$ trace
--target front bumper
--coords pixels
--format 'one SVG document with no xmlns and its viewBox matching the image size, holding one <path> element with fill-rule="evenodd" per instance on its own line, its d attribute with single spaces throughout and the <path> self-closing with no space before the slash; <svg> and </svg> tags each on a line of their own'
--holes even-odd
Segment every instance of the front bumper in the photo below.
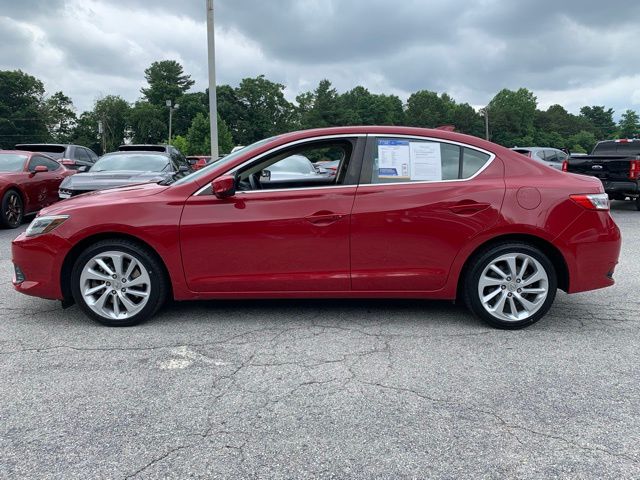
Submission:
<svg viewBox="0 0 640 480">
<path fill-rule="evenodd" d="M 49 299 L 62 300 L 63 296 L 61 285 L 61 271 L 64 260 L 71 247 L 68 242 L 52 233 L 33 237 L 26 237 L 23 232 L 12 243 L 12 259 L 14 266 L 13 286 L 16 291 L 28 295 Z"/>
</svg>

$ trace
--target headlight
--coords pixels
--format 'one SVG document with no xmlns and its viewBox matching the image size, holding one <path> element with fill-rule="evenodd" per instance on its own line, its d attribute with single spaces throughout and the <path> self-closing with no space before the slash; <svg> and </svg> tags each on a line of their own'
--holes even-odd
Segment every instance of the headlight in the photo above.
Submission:
<svg viewBox="0 0 640 480">
<path fill-rule="evenodd" d="M 68 219 L 70 215 L 51 215 L 49 216 L 44 216 L 35 218 L 31 223 L 27 229 L 25 234 L 29 237 L 48 233 L 52 231 Z"/>
</svg>

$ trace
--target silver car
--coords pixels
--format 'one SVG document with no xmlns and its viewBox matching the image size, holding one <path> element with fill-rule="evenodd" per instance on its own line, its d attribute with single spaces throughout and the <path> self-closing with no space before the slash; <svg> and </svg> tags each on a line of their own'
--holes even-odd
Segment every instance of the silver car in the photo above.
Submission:
<svg viewBox="0 0 640 480">
<path fill-rule="evenodd" d="M 516 147 L 511 149 L 512 150 L 519 153 L 546 164 L 549 166 L 562 171 L 562 163 L 570 156 L 562 150 L 546 147 Z"/>
<path fill-rule="evenodd" d="M 319 166 L 315 165 L 306 157 L 302 155 L 292 155 L 275 163 L 268 167 L 270 174 L 268 178 L 264 178 L 260 181 L 269 181 L 276 182 L 287 181 L 318 180 L 320 181 L 329 179 L 333 176 L 331 172 Z"/>
</svg>

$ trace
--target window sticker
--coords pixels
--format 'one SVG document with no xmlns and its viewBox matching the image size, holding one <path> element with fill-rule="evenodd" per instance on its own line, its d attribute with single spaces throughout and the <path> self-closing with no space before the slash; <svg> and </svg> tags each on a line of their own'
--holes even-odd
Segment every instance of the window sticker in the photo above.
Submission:
<svg viewBox="0 0 640 480">
<path fill-rule="evenodd" d="M 380 178 L 410 178 L 410 165 L 411 161 L 410 148 L 410 142 L 403 140 L 378 140 L 378 173 Z"/>
<path fill-rule="evenodd" d="M 441 148 L 440 143 L 432 142 L 411 142 L 409 146 L 410 154 L 410 177 L 412 181 L 442 181 L 442 167 Z"/>
</svg>

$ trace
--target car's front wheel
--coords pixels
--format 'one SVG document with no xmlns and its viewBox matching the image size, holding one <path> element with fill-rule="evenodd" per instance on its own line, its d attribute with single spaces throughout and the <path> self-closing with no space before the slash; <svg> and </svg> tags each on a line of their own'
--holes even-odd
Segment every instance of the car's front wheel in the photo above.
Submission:
<svg viewBox="0 0 640 480">
<path fill-rule="evenodd" d="M 16 228 L 20 226 L 23 220 L 24 214 L 24 207 L 22 199 L 19 193 L 14 190 L 9 190 L 4 195 L 1 201 L 0 224 L 9 228 Z"/>
<path fill-rule="evenodd" d="M 549 310 L 555 298 L 557 287 L 556 272 L 552 263 L 546 255 L 536 247 L 523 243 L 511 242 L 496 245 L 481 253 L 472 259 L 465 278 L 465 300 L 471 311 L 493 327 L 505 329 L 519 329 L 529 326 L 541 319 Z"/>
<path fill-rule="evenodd" d="M 162 267 L 154 255 L 145 248 L 134 242 L 126 240 L 115 239 L 101 241 L 87 248 L 75 262 L 71 277 L 71 291 L 75 301 L 86 314 L 101 323 L 110 326 L 130 326 L 138 324 L 150 318 L 163 304 L 168 291 L 166 278 Z"/>
</svg>

